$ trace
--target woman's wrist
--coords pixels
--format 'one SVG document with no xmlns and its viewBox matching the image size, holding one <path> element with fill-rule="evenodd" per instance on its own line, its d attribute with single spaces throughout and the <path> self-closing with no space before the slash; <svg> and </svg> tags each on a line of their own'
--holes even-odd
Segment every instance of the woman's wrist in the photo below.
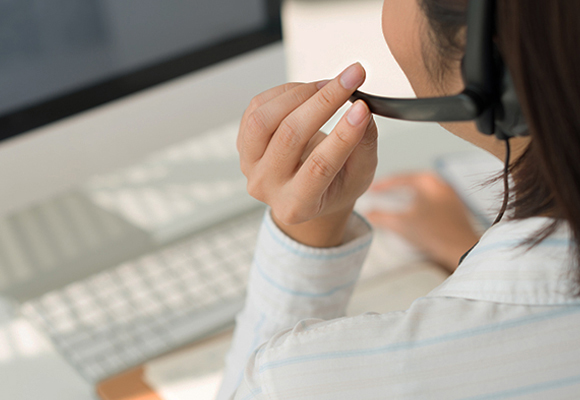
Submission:
<svg viewBox="0 0 580 400">
<path fill-rule="evenodd" d="M 280 230 L 294 240 L 309 247 L 324 248 L 336 247 L 342 245 L 347 224 L 354 207 L 354 205 L 345 209 L 326 215 L 311 220 L 300 224 L 290 225 L 283 224 L 272 211 L 272 218 Z"/>
</svg>

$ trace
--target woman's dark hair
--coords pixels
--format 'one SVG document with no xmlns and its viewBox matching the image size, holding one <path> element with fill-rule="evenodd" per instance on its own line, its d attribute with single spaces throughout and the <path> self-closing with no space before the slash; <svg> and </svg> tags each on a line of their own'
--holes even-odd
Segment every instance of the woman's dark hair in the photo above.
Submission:
<svg viewBox="0 0 580 400">
<path fill-rule="evenodd" d="M 531 142 L 524 154 L 509 167 L 514 180 L 510 204 L 515 220 L 536 216 L 549 216 L 555 218 L 553 223 L 530 239 L 528 243 L 537 244 L 554 232 L 563 221 L 568 221 L 576 244 L 576 258 L 580 260 L 580 79 L 580 24 L 577 19 L 580 14 L 580 2 L 565 0 L 498 0 L 496 25 L 498 46 L 503 59 L 511 73 L 530 132 Z M 429 33 L 440 58 L 437 62 L 442 66 L 436 73 L 440 79 L 445 73 L 450 61 L 460 58 L 464 49 L 467 0 L 419 0 L 429 22 Z M 580 273 L 576 272 L 576 295 L 580 295 Z"/>
</svg>

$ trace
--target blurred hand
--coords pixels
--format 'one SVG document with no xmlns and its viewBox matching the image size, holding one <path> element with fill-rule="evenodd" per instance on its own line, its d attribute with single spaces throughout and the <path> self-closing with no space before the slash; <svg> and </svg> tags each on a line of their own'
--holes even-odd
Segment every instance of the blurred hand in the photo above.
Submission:
<svg viewBox="0 0 580 400">
<path fill-rule="evenodd" d="M 344 227 L 356 200 L 368 187 L 372 181 L 377 163 L 377 128 L 365 102 L 359 101 L 354 104 L 331 133 L 327 136 L 318 130 L 348 101 L 352 93 L 365 81 L 365 71 L 357 62 L 332 81 L 313 83 L 292 83 L 271 89 L 254 98 L 243 117 L 237 143 L 242 171 L 248 179 L 248 192 L 254 197 L 270 206 L 275 221 L 281 229 L 296 240 L 311 246 L 328 247 L 340 244 Z"/>
<path fill-rule="evenodd" d="M 451 272 L 456 269 L 461 256 L 467 251 L 479 240 L 479 236 L 471 226 L 468 211 L 463 203 L 451 187 L 435 175 L 431 173 L 417 173 L 389 178 L 375 183 L 370 190 L 377 192 L 395 190 L 403 187 L 412 189 L 415 193 L 414 199 L 411 205 L 404 212 L 389 212 L 378 210 L 371 211 L 367 216 L 371 222 L 377 226 L 389 229 L 397 233 L 422 250 L 434 261 L 438 263 Z"/>
</svg>

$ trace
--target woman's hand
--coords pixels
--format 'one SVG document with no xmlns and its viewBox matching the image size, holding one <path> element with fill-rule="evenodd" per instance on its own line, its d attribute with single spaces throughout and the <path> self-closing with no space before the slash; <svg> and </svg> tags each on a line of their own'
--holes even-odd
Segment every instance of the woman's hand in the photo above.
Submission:
<svg viewBox="0 0 580 400">
<path fill-rule="evenodd" d="M 242 171 L 248 179 L 248 192 L 254 197 L 270 206 L 275 222 L 287 234 L 299 242 L 316 247 L 331 247 L 341 244 L 345 226 L 357 198 L 364 193 L 372 181 L 377 163 L 377 129 L 368 107 L 361 100 L 355 103 L 328 136 L 318 131 L 365 81 L 365 70 L 357 63 L 348 68 L 334 80 L 315 83 L 292 83 L 271 89 L 255 97 L 244 114 L 237 142 Z"/>
<path fill-rule="evenodd" d="M 392 213 L 376 210 L 368 214 L 369 220 L 378 227 L 383 227 L 396 232 L 425 252 L 428 256 L 451 272 L 455 270 L 462 255 L 466 252 L 479 240 L 479 236 L 471 226 L 467 209 L 452 188 L 432 173 L 418 173 L 385 179 L 373 185 L 371 190 L 376 192 L 395 190 L 404 187 L 412 189 L 415 194 L 414 200 L 408 209 L 399 213 Z"/>
</svg>

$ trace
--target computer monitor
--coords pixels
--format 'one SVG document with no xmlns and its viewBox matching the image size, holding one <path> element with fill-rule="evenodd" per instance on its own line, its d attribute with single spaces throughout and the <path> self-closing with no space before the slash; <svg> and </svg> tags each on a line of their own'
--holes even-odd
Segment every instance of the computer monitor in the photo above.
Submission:
<svg viewBox="0 0 580 400">
<path fill-rule="evenodd" d="M 285 81 L 285 64 L 281 43 L 280 0 L 41 0 L 14 0 L 0 4 L 0 186 L 0 216 L 49 198 L 82 182 L 92 175 L 117 169 L 135 162 L 150 152 L 205 131 L 228 120 L 239 118 L 252 95 Z"/>
</svg>

